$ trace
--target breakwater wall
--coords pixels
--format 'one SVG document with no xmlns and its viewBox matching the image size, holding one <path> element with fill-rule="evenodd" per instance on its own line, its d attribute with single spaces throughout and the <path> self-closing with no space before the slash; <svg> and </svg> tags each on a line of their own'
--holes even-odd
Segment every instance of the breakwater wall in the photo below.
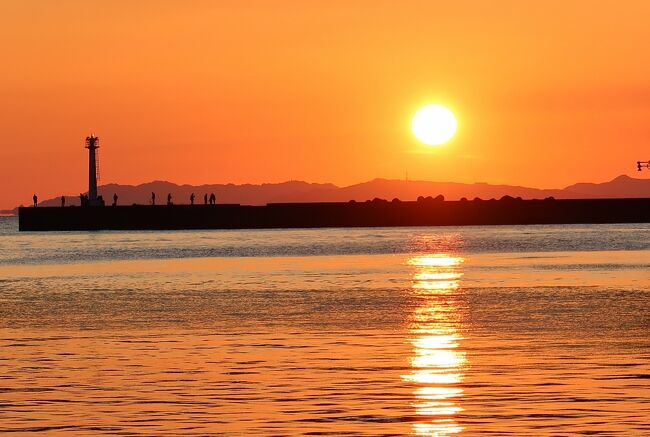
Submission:
<svg viewBox="0 0 650 437">
<path fill-rule="evenodd" d="M 500 200 L 447 201 L 429 200 L 417 201 L 381 201 L 333 203 L 276 203 L 263 206 L 229 205 L 173 205 L 149 206 L 145 205 L 90 207 L 24 207 L 19 209 L 19 226 L 21 231 L 129 230 L 221 229 L 304 228 L 333 227 L 380 227 L 405 226 L 565 224 L 578 223 L 650 223 L 650 198 L 635 199 L 525 200 L 511 198 Z"/>
</svg>

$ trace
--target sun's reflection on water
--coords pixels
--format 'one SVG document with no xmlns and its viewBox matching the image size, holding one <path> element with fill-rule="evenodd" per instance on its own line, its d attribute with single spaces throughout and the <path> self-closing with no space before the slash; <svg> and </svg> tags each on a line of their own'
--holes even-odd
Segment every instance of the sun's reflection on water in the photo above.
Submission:
<svg viewBox="0 0 650 437">
<path fill-rule="evenodd" d="M 460 332 L 461 317 L 457 293 L 462 275 L 460 271 L 464 258 L 442 254 L 430 255 L 413 257 L 406 262 L 415 268 L 412 277 L 412 292 L 419 301 L 419 305 L 414 310 L 409 331 L 413 350 L 410 373 L 402 376 L 404 380 L 415 384 L 413 407 L 422 420 L 413 424 L 413 431 L 416 435 L 429 436 L 447 436 L 461 432 L 463 428 L 457 423 L 456 416 L 462 409 L 457 402 L 463 394 L 463 389 L 459 386 L 463 378 L 463 370 L 466 365 L 466 354 L 459 348 L 462 338 Z"/>
</svg>

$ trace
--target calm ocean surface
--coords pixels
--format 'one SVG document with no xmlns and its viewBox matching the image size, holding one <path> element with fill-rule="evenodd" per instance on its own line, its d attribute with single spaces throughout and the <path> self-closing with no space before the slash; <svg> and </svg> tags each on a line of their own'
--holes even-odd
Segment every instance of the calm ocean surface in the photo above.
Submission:
<svg viewBox="0 0 650 437">
<path fill-rule="evenodd" d="M 29 431 L 65 435 L 413 435 L 650 435 L 650 225 L 599 225 L 341 229 L 307 230 L 43 233 L 17 233 L 17 219 L 0 217 L 0 434 Z"/>
</svg>

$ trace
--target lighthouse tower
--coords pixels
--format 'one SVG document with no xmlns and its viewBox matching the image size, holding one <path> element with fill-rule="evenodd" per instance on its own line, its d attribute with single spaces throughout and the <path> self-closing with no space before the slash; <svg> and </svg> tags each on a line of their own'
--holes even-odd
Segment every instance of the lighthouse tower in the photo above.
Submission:
<svg viewBox="0 0 650 437">
<path fill-rule="evenodd" d="M 99 171 L 97 156 L 97 150 L 99 147 L 99 138 L 93 135 L 86 137 L 85 144 L 86 144 L 85 148 L 89 149 L 89 175 L 88 198 L 88 205 L 96 206 L 97 205 L 103 205 L 103 199 L 97 195 L 97 183 Z"/>
</svg>

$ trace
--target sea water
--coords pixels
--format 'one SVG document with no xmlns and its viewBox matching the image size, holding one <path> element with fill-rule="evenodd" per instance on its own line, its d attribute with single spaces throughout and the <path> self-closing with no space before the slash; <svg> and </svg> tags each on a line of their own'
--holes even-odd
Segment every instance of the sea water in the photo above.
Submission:
<svg viewBox="0 0 650 437">
<path fill-rule="evenodd" d="M 0 432 L 39 432 L 72 435 L 410 435 L 435 436 L 489 434 L 497 435 L 650 434 L 650 225 L 608 225 L 451 227 L 220 231 L 18 233 L 16 218 L 0 218 Z"/>
</svg>

